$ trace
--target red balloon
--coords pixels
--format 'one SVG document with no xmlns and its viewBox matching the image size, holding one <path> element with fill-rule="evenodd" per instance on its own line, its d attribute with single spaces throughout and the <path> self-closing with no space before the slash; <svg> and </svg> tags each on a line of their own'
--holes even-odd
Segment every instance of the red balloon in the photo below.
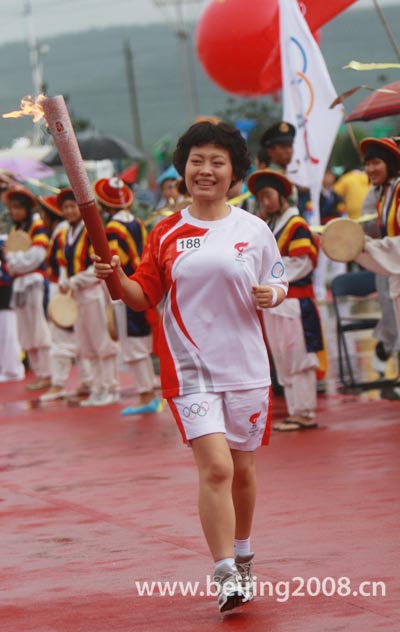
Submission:
<svg viewBox="0 0 400 632">
<path fill-rule="evenodd" d="M 223 2 L 214 0 L 208 5 L 197 26 L 196 33 L 196 45 L 199 58 L 206 72 L 217 85 L 229 92 L 246 96 L 257 94 L 261 94 L 259 88 L 259 78 L 274 41 L 274 34 L 272 29 L 273 21 L 277 6 L 276 0 L 270 2 L 266 0 L 252 0 L 248 2 L 241 0 L 227 0 Z"/>
<path fill-rule="evenodd" d="M 199 58 L 206 72 L 215 83 L 228 92 L 242 96 L 259 96 L 278 90 L 281 86 L 281 75 L 279 41 L 279 9 L 278 0 L 251 0 L 247 3 L 243 0 L 212 0 L 203 13 L 196 30 L 196 47 Z M 305 0 L 299 3 L 310 27 L 313 32 L 356 0 L 332 0 L 325 2 L 318 0 Z"/>
</svg>

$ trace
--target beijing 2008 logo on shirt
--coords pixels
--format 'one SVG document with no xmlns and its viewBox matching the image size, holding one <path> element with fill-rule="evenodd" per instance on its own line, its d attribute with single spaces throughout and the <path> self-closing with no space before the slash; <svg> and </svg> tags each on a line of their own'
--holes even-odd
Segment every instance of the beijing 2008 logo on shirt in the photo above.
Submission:
<svg viewBox="0 0 400 632">
<path fill-rule="evenodd" d="M 235 244 L 234 243 L 234 248 L 237 252 L 237 254 L 235 258 L 235 261 L 237 261 L 241 263 L 244 263 L 246 259 L 245 254 L 244 256 L 245 249 L 249 246 L 249 242 L 239 242 Z"/>
</svg>

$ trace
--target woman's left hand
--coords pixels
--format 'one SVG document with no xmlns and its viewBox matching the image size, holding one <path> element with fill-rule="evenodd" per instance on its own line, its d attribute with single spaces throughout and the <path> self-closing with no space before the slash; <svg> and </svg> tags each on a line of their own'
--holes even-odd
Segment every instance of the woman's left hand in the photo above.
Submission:
<svg viewBox="0 0 400 632">
<path fill-rule="evenodd" d="M 270 286 L 252 286 L 252 293 L 255 298 L 256 302 L 258 308 L 263 309 L 272 307 L 279 304 L 283 300 L 284 296 L 284 292 L 279 288 L 273 288 Z M 281 292 L 283 296 L 281 298 Z"/>
</svg>

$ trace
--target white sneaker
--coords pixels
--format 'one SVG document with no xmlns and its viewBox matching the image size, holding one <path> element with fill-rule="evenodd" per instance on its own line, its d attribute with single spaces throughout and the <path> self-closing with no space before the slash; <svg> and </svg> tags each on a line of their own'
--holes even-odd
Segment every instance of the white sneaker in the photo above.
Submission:
<svg viewBox="0 0 400 632">
<path fill-rule="evenodd" d="M 119 401 L 119 393 L 111 393 L 107 391 L 101 391 L 103 392 L 91 394 L 88 399 L 84 400 L 80 402 L 80 406 L 84 407 L 97 406 L 102 406 L 109 405 L 115 403 Z"/>
<path fill-rule="evenodd" d="M 66 397 L 67 393 L 64 389 L 60 389 L 62 390 L 52 391 L 50 390 L 39 397 L 39 401 L 42 402 L 49 402 L 58 400 L 63 399 Z"/>
<path fill-rule="evenodd" d="M 254 588 L 253 579 L 252 568 L 254 553 L 250 553 L 248 554 L 236 555 L 235 559 L 235 563 L 239 574 L 240 574 L 241 578 L 242 587 L 247 597 L 248 601 L 252 600 L 254 596 Z"/>
<path fill-rule="evenodd" d="M 214 581 L 218 586 L 218 601 L 220 613 L 233 609 L 242 605 L 248 601 L 248 599 L 243 589 L 241 581 L 241 577 L 238 571 L 233 569 L 227 564 L 223 564 L 214 572 Z"/>
<path fill-rule="evenodd" d="M 93 393 L 85 400 L 80 401 L 79 405 L 82 407 L 101 406 L 103 405 L 103 401 L 104 397 L 103 393 Z"/>
<path fill-rule="evenodd" d="M 120 401 L 120 397 L 119 393 L 117 393 L 103 392 L 101 396 L 102 400 L 102 403 L 97 405 L 107 405 L 119 402 Z"/>
</svg>

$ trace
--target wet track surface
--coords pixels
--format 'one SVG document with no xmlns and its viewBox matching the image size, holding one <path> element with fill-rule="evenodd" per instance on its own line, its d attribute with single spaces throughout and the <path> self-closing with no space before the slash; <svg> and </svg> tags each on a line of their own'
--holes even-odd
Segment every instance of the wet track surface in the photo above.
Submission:
<svg viewBox="0 0 400 632">
<path fill-rule="evenodd" d="M 183 596 L 179 590 L 174 596 L 140 596 L 135 581 L 199 581 L 199 590 L 206 592 L 206 578 L 213 570 L 200 528 L 197 513 L 197 478 L 190 449 L 184 447 L 168 409 L 156 414 L 122 418 L 118 411 L 132 399 L 132 389 L 125 388 L 122 403 L 82 410 L 74 401 L 39 404 L 35 394 L 27 394 L 24 382 L 0 385 L 0 531 L 1 632 L 106 632 L 239 629 L 282 632 L 395 631 L 400 629 L 398 562 L 400 403 L 377 399 L 373 393 L 319 396 L 318 429 L 282 434 L 273 432 L 271 446 L 257 451 L 258 499 L 252 542 L 256 555 L 257 590 L 265 592 L 250 605 L 221 617 L 214 596 Z M 284 417 L 284 398 L 274 397 L 274 420 Z M 377 596 L 360 596 L 360 582 L 369 593 L 377 581 Z"/>
</svg>

